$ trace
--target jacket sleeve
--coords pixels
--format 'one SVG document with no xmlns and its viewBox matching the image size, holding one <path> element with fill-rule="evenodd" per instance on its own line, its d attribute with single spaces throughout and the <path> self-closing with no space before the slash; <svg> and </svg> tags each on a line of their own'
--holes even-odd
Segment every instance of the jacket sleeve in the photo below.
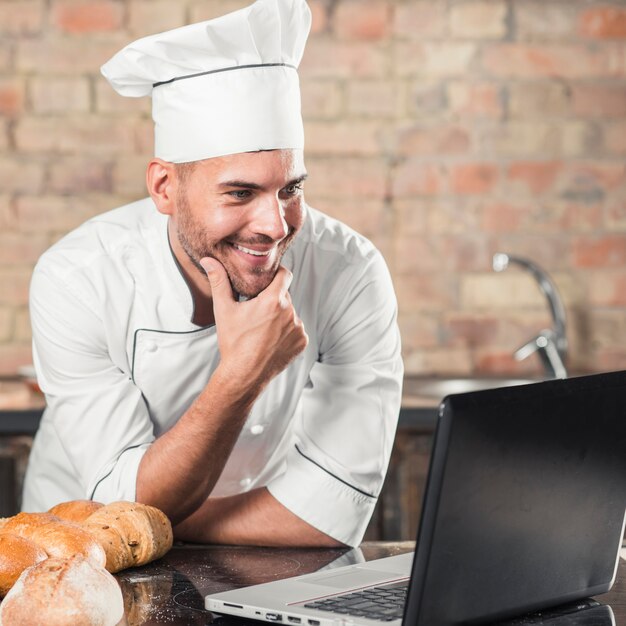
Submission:
<svg viewBox="0 0 626 626">
<path fill-rule="evenodd" d="M 47 407 L 41 424 L 52 430 L 66 457 L 64 465 L 71 466 L 82 490 L 83 496 L 105 502 L 122 499 L 134 501 L 136 477 L 140 460 L 154 438 L 153 428 L 143 396 L 122 366 L 116 365 L 111 356 L 107 336 L 110 331 L 97 313 L 88 291 L 38 266 L 33 275 L 30 293 L 30 310 L 33 335 L 33 355 L 39 383 L 46 397 Z M 58 476 L 43 477 L 42 480 L 65 480 L 62 471 Z"/>
<path fill-rule="evenodd" d="M 267 486 L 270 492 L 291 511 L 326 534 L 348 545 L 355 546 L 360 543 L 374 509 L 387 470 L 399 414 L 403 368 L 401 359 L 396 300 L 390 276 L 381 255 L 376 252 L 369 260 L 361 274 L 355 277 L 354 273 L 337 282 L 327 297 L 325 305 L 331 312 L 320 329 L 319 358 L 313 366 L 296 413 L 294 445 L 288 454 L 286 471 Z"/>
</svg>

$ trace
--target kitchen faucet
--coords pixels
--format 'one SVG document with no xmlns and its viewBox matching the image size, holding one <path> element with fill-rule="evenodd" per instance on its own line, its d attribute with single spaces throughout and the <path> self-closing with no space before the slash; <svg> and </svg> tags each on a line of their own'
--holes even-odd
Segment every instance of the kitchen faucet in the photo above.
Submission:
<svg viewBox="0 0 626 626">
<path fill-rule="evenodd" d="M 566 323 L 564 306 L 554 283 L 547 273 L 533 262 L 525 258 L 513 256 L 503 253 L 495 253 L 492 265 L 494 271 L 499 272 L 506 270 L 510 264 L 515 264 L 520 266 L 531 273 L 537 282 L 540 289 L 547 299 L 553 322 L 553 328 L 545 329 L 517 350 L 514 354 L 514 359 L 521 361 L 537 351 L 543 365 L 547 378 L 567 378 L 567 372 L 564 364 L 567 357 L 568 344 L 566 334 Z"/>
</svg>

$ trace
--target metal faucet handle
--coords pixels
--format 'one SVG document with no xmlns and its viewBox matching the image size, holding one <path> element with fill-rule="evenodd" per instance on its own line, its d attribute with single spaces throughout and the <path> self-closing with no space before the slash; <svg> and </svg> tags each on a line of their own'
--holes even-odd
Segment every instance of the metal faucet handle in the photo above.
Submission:
<svg viewBox="0 0 626 626">
<path fill-rule="evenodd" d="M 559 351 L 557 344 L 558 337 L 554 331 L 550 329 L 544 329 L 535 337 L 515 351 L 514 356 L 515 360 L 521 361 L 536 353 L 539 355 L 545 370 L 552 378 L 567 378 L 567 372 Z"/>
</svg>

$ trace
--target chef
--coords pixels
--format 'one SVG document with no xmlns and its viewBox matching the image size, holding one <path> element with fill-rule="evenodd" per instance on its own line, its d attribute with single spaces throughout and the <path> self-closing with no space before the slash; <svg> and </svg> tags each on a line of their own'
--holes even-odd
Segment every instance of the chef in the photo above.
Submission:
<svg viewBox="0 0 626 626">
<path fill-rule="evenodd" d="M 33 275 L 30 298 L 34 362 L 47 405 L 32 449 L 25 481 L 23 508 L 29 511 L 46 510 L 58 502 L 77 499 L 140 501 L 159 507 L 172 519 L 177 537 L 189 541 L 238 544 L 321 546 L 357 545 L 361 540 L 381 490 L 392 447 L 400 404 L 402 369 L 395 297 L 386 264 L 374 245 L 352 230 L 306 205 L 302 188 L 307 175 L 303 157 L 304 142 L 297 69 L 310 27 L 310 12 L 304 0 L 259 0 L 250 6 L 220 18 L 144 38 L 127 46 L 102 67 L 102 74 L 123 97 L 152 96 L 156 156 L 146 165 L 149 197 L 93 218 L 58 242 L 40 258 Z"/>
</svg>

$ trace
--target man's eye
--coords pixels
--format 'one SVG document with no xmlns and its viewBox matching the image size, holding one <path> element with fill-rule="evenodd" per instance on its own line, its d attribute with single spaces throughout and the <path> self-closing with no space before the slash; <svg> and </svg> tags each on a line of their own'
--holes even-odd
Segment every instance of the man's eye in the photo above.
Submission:
<svg viewBox="0 0 626 626">
<path fill-rule="evenodd" d="M 295 195 L 300 191 L 302 190 L 302 185 L 303 184 L 299 183 L 297 184 L 293 184 L 288 186 L 284 188 L 284 192 L 289 195 Z"/>
<path fill-rule="evenodd" d="M 237 199 L 242 200 L 249 198 L 250 194 L 250 190 L 234 190 L 236 191 L 232 191 L 228 192 L 231 196 Z"/>
</svg>

